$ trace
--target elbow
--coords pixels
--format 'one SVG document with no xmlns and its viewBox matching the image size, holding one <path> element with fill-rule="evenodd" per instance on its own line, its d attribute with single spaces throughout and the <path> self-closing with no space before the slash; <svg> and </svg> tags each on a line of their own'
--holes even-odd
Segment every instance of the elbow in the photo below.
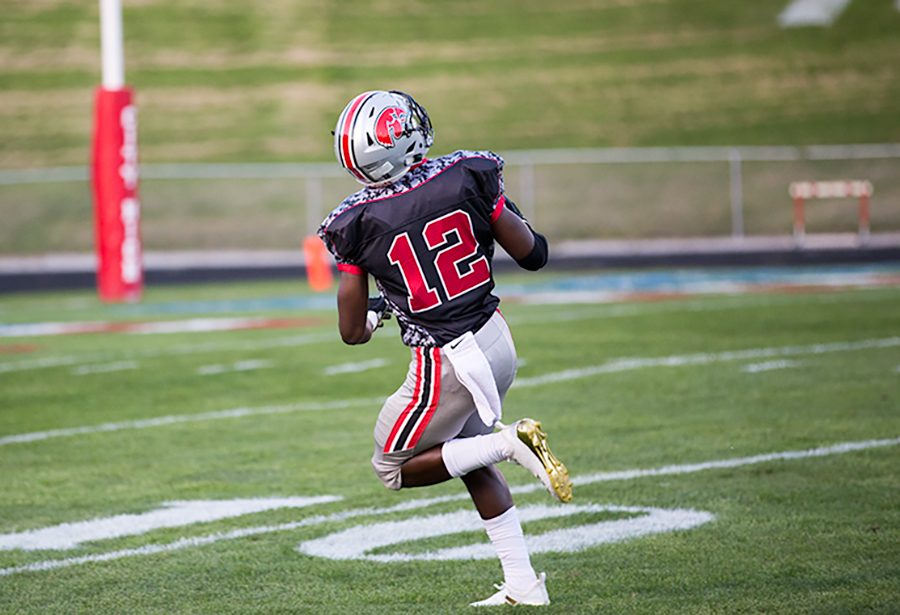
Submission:
<svg viewBox="0 0 900 615">
<path fill-rule="evenodd" d="M 339 329 L 341 338 L 344 343 L 348 345 L 357 345 L 365 343 L 369 340 L 371 336 L 364 322 L 362 326 L 352 327 L 342 327 Z"/>
<path fill-rule="evenodd" d="M 539 233 L 534 232 L 534 244 L 528 255 L 520 259 L 516 259 L 517 264 L 522 268 L 531 271 L 536 271 L 544 267 L 548 261 L 549 255 L 548 243 L 545 237 Z"/>
<path fill-rule="evenodd" d="M 368 339 L 364 332 L 361 334 L 346 334 L 342 332 L 341 334 L 341 338 L 344 344 L 349 345 L 357 345 L 365 343 Z"/>
</svg>

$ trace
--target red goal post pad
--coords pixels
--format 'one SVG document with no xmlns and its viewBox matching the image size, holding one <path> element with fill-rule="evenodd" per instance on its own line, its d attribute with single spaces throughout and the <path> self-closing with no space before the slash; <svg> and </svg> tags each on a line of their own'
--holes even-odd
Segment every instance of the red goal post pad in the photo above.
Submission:
<svg viewBox="0 0 900 615">
<path fill-rule="evenodd" d="M 95 105 L 95 117 L 92 154 L 92 181 L 94 200 L 98 293 L 104 301 L 135 301 L 140 299 L 143 283 L 142 248 L 140 234 L 140 202 L 138 196 L 138 178 L 137 110 L 133 102 L 133 91 L 129 88 L 111 90 L 100 87 L 96 90 Z"/>
</svg>

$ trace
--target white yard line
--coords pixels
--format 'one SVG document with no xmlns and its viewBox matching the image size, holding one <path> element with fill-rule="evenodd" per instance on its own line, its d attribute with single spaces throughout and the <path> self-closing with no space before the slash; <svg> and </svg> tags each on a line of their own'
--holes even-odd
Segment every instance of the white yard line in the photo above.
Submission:
<svg viewBox="0 0 900 615">
<path fill-rule="evenodd" d="M 294 335 L 250 342 L 213 342 L 174 346 L 159 349 L 127 352 L 115 351 L 81 355 L 55 356 L 0 363 L 0 374 L 5 373 L 56 367 L 106 362 L 116 360 L 121 360 L 154 358 L 202 353 L 216 353 L 226 351 L 253 351 L 277 348 L 289 348 L 322 343 L 331 343 L 337 340 L 336 332 Z"/>
<path fill-rule="evenodd" d="M 58 429 L 0 437 L 0 446 L 12 444 L 40 441 L 60 437 L 67 437 L 117 431 L 155 427 L 177 424 L 239 418 L 250 416 L 281 414 L 303 411 L 322 411 L 369 405 L 380 406 L 383 402 L 383 398 L 359 398 L 325 402 L 311 402 L 250 408 L 245 407 L 193 414 L 173 415 L 127 421 L 105 423 L 97 425 Z"/>
<path fill-rule="evenodd" d="M 895 347 L 900 346 L 900 336 L 891 338 L 873 339 L 854 342 L 843 342 L 796 346 L 773 347 L 720 352 L 716 353 L 705 353 L 649 358 L 632 358 L 614 359 L 602 364 L 546 374 L 529 378 L 519 378 L 512 384 L 516 388 L 527 388 L 580 379 L 602 374 L 615 373 L 654 367 L 675 367 L 703 365 L 732 361 L 785 356 L 811 355 Z"/>
<path fill-rule="evenodd" d="M 312 526 L 343 521 L 355 517 L 381 515 L 424 508 L 439 503 L 469 499 L 467 493 L 408 501 L 388 508 L 368 508 L 354 509 L 326 515 L 319 515 L 284 524 L 252 527 L 194 537 L 180 539 L 170 543 L 145 545 L 140 547 L 78 557 L 40 561 L 18 566 L 0 569 L 0 576 L 8 576 L 26 572 L 33 572 L 59 569 L 87 563 L 110 561 L 140 555 L 164 553 L 257 535 L 286 531 Z M 898 445 L 900 438 L 847 442 L 812 449 L 788 451 L 697 463 L 598 473 L 576 477 L 573 482 L 579 486 L 602 482 L 629 480 L 652 476 L 681 475 L 719 469 L 728 469 L 770 462 L 818 458 Z M 544 486 L 533 484 L 511 488 L 514 493 L 527 493 L 542 490 Z"/>
<path fill-rule="evenodd" d="M 513 325 L 541 325 L 553 322 L 568 322 L 594 319 L 628 317 L 664 313 L 695 313 L 775 307 L 797 306 L 801 304 L 827 305 L 844 303 L 848 301 L 880 301 L 885 300 L 883 295 L 871 293 L 867 294 L 853 293 L 831 293 L 823 295 L 815 294 L 805 295 L 735 294 L 718 297 L 714 300 L 676 299 L 658 302 L 631 302 L 627 303 L 581 304 L 571 302 L 551 311 L 547 310 L 548 304 L 522 304 L 537 309 L 538 313 L 507 315 L 507 320 Z M 559 299 L 568 295 L 560 292 Z"/>
<path fill-rule="evenodd" d="M 900 337 L 798 346 L 773 347 L 697 354 L 655 357 L 615 359 L 602 364 L 546 374 L 529 378 L 520 378 L 513 383 L 514 388 L 529 388 L 601 375 L 655 367 L 674 367 L 704 365 L 732 361 L 787 356 L 810 355 L 896 347 L 900 345 Z M 321 410 L 330 408 L 366 405 L 380 405 L 384 398 L 366 398 L 313 404 L 303 403 L 267 407 L 243 408 L 185 415 L 177 415 L 21 434 L 0 437 L 0 446 L 4 445 L 103 432 L 154 427 L 179 423 L 196 422 L 265 414 L 287 413 L 302 410 Z"/>
<path fill-rule="evenodd" d="M 710 461 L 691 464 L 673 465 L 650 469 L 641 469 L 596 473 L 575 478 L 573 482 L 577 485 L 584 485 L 602 482 L 634 479 L 653 476 L 678 475 L 690 474 L 709 470 L 734 468 L 776 461 L 784 461 L 817 458 L 843 454 L 870 449 L 900 445 L 900 437 L 893 438 L 846 442 L 810 449 L 769 453 L 752 456 Z M 542 485 L 527 485 L 534 490 L 540 490 Z"/>
</svg>

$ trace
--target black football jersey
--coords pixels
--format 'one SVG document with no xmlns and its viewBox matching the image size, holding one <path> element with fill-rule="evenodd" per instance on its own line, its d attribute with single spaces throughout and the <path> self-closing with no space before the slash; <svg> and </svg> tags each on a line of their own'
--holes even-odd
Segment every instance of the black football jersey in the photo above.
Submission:
<svg viewBox="0 0 900 615">
<path fill-rule="evenodd" d="M 441 346 L 468 331 L 477 331 L 493 314 L 500 302 L 493 292 L 492 262 L 495 242 L 489 225 L 500 215 L 506 202 L 502 176 L 503 159 L 491 152 L 458 151 L 452 154 L 423 162 L 394 183 L 381 187 L 367 187 L 345 199 L 325 220 L 319 230 L 319 235 L 336 259 L 339 270 L 362 275 L 371 274 L 399 323 L 403 342 L 409 346 Z"/>
</svg>

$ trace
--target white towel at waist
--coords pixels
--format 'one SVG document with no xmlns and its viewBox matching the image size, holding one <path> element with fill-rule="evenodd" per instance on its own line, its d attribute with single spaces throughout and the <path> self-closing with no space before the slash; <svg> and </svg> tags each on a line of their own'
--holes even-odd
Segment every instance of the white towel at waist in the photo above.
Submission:
<svg viewBox="0 0 900 615">
<path fill-rule="evenodd" d="M 449 360 L 460 383 L 471 393 L 480 418 L 486 426 L 493 426 L 501 417 L 502 410 L 500 397 L 491 367 L 484 353 L 478 345 L 472 332 L 467 332 L 443 346 L 443 350 Z"/>
</svg>

